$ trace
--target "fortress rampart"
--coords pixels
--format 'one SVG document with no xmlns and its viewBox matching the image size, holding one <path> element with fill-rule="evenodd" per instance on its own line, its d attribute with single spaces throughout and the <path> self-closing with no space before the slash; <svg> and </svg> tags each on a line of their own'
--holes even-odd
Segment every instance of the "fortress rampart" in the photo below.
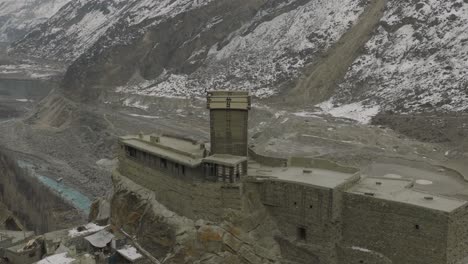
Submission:
<svg viewBox="0 0 468 264">
<path fill-rule="evenodd" d="M 247 152 L 246 131 L 237 131 L 230 108 L 232 102 L 237 103 L 234 110 L 239 112 L 243 125 L 247 118 L 247 111 L 250 107 L 250 101 L 241 93 L 234 94 L 237 100 L 231 101 L 228 92 L 214 93 L 207 106 L 212 110 L 225 115 L 228 120 L 220 121 L 221 115 L 212 120 L 212 139 L 218 142 L 214 155 L 197 142 L 168 136 L 144 135 L 122 137 L 120 141 L 119 166 L 115 174 L 126 177 L 145 188 L 153 191 L 156 200 L 178 214 L 195 220 L 203 219 L 219 222 L 226 220 L 227 215 L 243 218 L 242 214 L 254 211 L 265 212 L 267 217 L 276 224 L 279 234 L 274 237 L 280 246 L 284 258 L 297 263 L 320 264 L 464 264 L 463 260 L 468 257 L 468 202 L 452 197 L 446 197 L 416 190 L 413 179 L 403 179 L 388 177 L 375 178 L 370 175 L 363 175 L 355 168 L 343 166 L 327 160 L 302 157 L 280 158 L 259 154 L 252 148 L 248 149 L 250 158 L 237 154 Z M 238 137 L 231 145 L 232 128 Z"/>
</svg>

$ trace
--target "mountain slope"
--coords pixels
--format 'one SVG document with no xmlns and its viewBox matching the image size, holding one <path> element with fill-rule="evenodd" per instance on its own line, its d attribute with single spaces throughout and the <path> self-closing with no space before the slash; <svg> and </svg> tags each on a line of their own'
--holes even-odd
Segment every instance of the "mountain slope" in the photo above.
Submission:
<svg viewBox="0 0 468 264">
<path fill-rule="evenodd" d="M 316 1 L 308 0 L 225 0 L 195 1 L 188 0 L 164 1 L 135 0 L 123 1 L 114 0 L 105 5 L 96 0 L 71 1 L 59 14 L 29 34 L 15 45 L 14 51 L 31 53 L 40 57 L 52 57 L 73 62 L 64 79 L 63 88 L 70 97 L 85 100 L 104 99 L 111 94 L 117 94 L 122 98 L 137 96 L 199 96 L 207 89 L 245 89 L 262 98 L 287 95 L 309 107 L 323 101 L 320 105 L 323 111 L 368 122 L 376 112 L 390 110 L 400 112 L 449 111 L 466 111 L 468 107 L 467 69 L 468 50 L 468 0 L 457 0 L 442 2 L 431 0 L 408 1 L 398 0 L 386 1 L 382 18 L 373 11 L 369 14 L 381 20 L 370 19 L 372 26 L 361 32 L 358 39 L 348 44 L 345 33 L 358 24 L 359 18 L 370 4 L 378 6 L 385 1 L 375 0 Z M 352 49 L 353 54 L 332 54 L 340 45 Z M 320 68 L 326 60 L 328 72 Z"/>
<path fill-rule="evenodd" d="M 71 0 L 0 0 L 0 42 L 12 42 L 22 37 L 31 29 L 37 25 L 45 21 L 52 16 L 65 4 Z"/>
<path fill-rule="evenodd" d="M 360 102 L 364 105 L 373 106 L 379 105 L 382 110 L 391 110 L 395 112 L 460 111 L 468 111 L 468 0 L 442 1 L 431 0 L 415 1 L 392 0 L 388 2 L 387 10 L 376 33 L 366 45 L 362 55 L 357 59 L 349 70 L 344 81 L 339 87 L 337 94 L 327 104 L 345 105 L 351 102 Z"/>
<path fill-rule="evenodd" d="M 177 96 L 200 95 L 208 88 L 231 88 L 250 89 L 258 97 L 266 97 L 277 93 L 301 72 L 303 67 L 316 58 L 339 39 L 354 23 L 367 4 L 365 0 L 327 1 L 295 0 L 236 0 L 190 1 L 186 0 L 168 1 L 113 1 L 106 10 L 97 1 L 87 0 L 78 5 L 72 2 L 61 10 L 61 14 L 53 18 L 15 45 L 15 52 L 30 52 L 38 56 L 52 56 L 60 59 L 71 60 L 80 56 L 71 66 L 64 81 L 64 88 L 71 92 L 78 92 L 86 98 L 94 97 L 100 90 L 88 89 L 92 87 L 131 94 L 166 96 Z M 53 33 L 49 30 L 56 27 L 62 29 Z M 93 20 L 83 19 L 89 15 Z M 35 43 L 40 43 L 39 48 L 35 48 Z"/>
<path fill-rule="evenodd" d="M 57 60 L 70 62 L 75 60 L 97 42 L 102 37 L 112 39 L 113 42 L 121 43 L 131 39 L 133 35 L 145 31 L 145 27 L 149 26 L 157 17 L 164 16 L 173 16 L 187 9 L 194 8 L 210 1 L 172 1 L 130 0 L 126 1 L 120 0 L 114 0 L 105 2 L 98 0 L 77 0 L 72 1 L 61 10 L 59 14 L 33 30 L 23 39 L 14 44 L 14 51 L 18 52 L 27 53 L 36 57 L 53 57 Z M 125 31 L 126 27 L 131 27 L 134 25 L 139 25 L 142 27 L 135 30 L 136 32 Z M 116 25 L 120 32 L 114 32 L 114 35 L 110 35 Z"/>
</svg>

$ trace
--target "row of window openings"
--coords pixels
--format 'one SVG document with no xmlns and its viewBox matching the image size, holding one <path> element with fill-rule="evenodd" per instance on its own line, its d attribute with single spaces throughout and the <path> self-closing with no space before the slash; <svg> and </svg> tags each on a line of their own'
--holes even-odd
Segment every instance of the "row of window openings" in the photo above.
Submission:
<svg viewBox="0 0 468 264">
<path fill-rule="evenodd" d="M 420 225 L 419 224 L 415 224 L 414 227 L 417 231 L 418 230 L 420 229 Z M 298 203 L 297 202 L 293 202 L 294 205 L 297 209 L 298 207 Z M 313 209 L 313 205 L 309 205 L 309 208 L 312 209 Z"/>
<path fill-rule="evenodd" d="M 234 175 L 237 177 L 235 178 L 240 178 L 240 175 L 243 170 L 243 168 L 242 164 L 240 164 L 235 167 L 230 167 L 219 165 L 209 164 L 211 165 L 206 165 L 207 171 L 208 171 L 210 176 L 213 177 L 221 177 Z"/>
<path fill-rule="evenodd" d="M 156 167 L 158 167 L 162 169 L 167 169 L 168 167 L 168 162 L 166 159 L 157 157 L 143 151 L 140 151 L 134 148 L 127 146 L 125 146 L 126 154 L 130 157 L 140 161 L 144 163 L 149 166 Z M 176 170 L 179 170 L 179 166 L 182 174 L 183 175 L 185 175 L 185 166 L 175 163 L 174 166 Z M 158 165 L 158 161 L 159 159 L 159 163 Z"/>
<path fill-rule="evenodd" d="M 298 203 L 296 202 L 292 203 L 294 204 L 295 208 L 298 208 Z M 313 209 L 313 205 L 309 205 L 309 209 Z"/>
<path fill-rule="evenodd" d="M 205 167 L 205 174 L 209 177 L 213 177 L 217 178 L 217 181 L 222 182 L 230 182 L 232 183 L 237 181 L 240 179 L 240 175 L 243 169 L 243 168 L 242 164 L 238 165 L 235 167 L 228 167 L 220 165 L 212 164 L 207 164 Z"/>
<path fill-rule="evenodd" d="M 132 147 L 125 146 L 125 150 L 128 157 L 135 159 L 151 167 L 158 167 L 161 169 L 168 169 L 168 161 L 163 158 L 157 157 L 146 152 L 138 150 Z M 233 168 L 217 165 L 207 166 L 209 167 L 208 171 L 212 177 L 218 177 L 218 181 L 228 181 L 232 182 L 236 181 L 240 179 L 240 175 L 244 168 L 242 164 L 241 164 Z M 182 175 L 185 175 L 185 166 L 174 163 L 174 167 L 176 171 L 181 171 Z"/>
<path fill-rule="evenodd" d="M 306 228 L 302 227 L 297 227 L 296 233 L 297 239 L 303 241 L 307 240 L 307 232 Z M 421 227 L 417 224 L 413 226 L 416 228 L 414 229 L 419 230 L 420 228 Z"/>
</svg>

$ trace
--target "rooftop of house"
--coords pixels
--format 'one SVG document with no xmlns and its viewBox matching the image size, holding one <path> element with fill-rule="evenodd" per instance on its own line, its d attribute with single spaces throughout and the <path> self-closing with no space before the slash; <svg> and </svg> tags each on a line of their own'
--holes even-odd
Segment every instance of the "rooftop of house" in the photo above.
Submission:
<svg viewBox="0 0 468 264">
<path fill-rule="evenodd" d="M 451 197 L 464 200 L 468 197 L 468 182 L 464 179 L 463 175 L 457 171 L 448 169 L 438 166 L 434 166 L 427 163 L 417 163 L 409 161 L 396 160 L 390 160 L 386 162 L 382 161 L 373 163 L 367 169 L 362 172 L 366 177 L 378 177 L 400 179 L 407 179 L 414 180 L 414 185 L 413 189 L 442 196 Z"/>
<path fill-rule="evenodd" d="M 346 191 L 353 194 L 365 195 L 380 199 L 396 202 L 404 203 L 425 208 L 446 212 L 451 212 L 462 206 L 467 205 L 466 201 L 453 198 L 436 195 L 431 194 L 413 189 L 414 181 L 410 179 L 377 178 L 376 178 L 370 177 L 363 179 Z"/>
<path fill-rule="evenodd" d="M 331 170 L 315 168 L 291 167 L 272 167 L 260 164 L 254 161 L 249 161 L 248 174 L 250 176 L 259 179 L 272 179 L 280 181 L 291 182 L 309 185 L 324 188 L 333 189 L 350 182 L 357 180 L 358 176 L 352 173 L 345 173 Z"/>
<path fill-rule="evenodd" d="M 157 156 L 191 167 L 195 167 L 200 165 L 207 152 L 206 151 L 204 143 L 201 143 L 188 139 L 170 136 L 148 135 L 132 135 L 128 136 L 120 137 L 120 141 L 124 144 Z"/>
<path fill-rule="evenodd" d="M 123 140 L 136 139 L 140 141 L 151 145 L 155 145 L 173 149 L 193 155 L 202 155 L 204 149 L 201 143 L 191 139 L 174 136 L 165 135 L 149 134 L 144 135 L 131 135 L 122 137 Z M 152 141 L 152 138 L 157 139 L 159 142 Z"/>
<path fill-rule="evenodd" d="M 218 164 L 226 166 L 233 167 L 243 162 L 247 161 L 247 157 L 237 156 L 226 154 L 214 154 L 214 155 L 207 157 L 203 159 L 203 162 L 212 163 Z"/>
<path fill-rule="evenodd" d="M 11 243 L 14 244 L 18 242 L 20 242 L 30 238 L 34 236 L 36 234 L 32 231 L 16 231 L 4 230 L 0 230 L 0 241 L 11 240 Z"/>
<path fill-rule="evenodd" d="M 203 162 L 214 163 L 232 167 L 246 161 L 247 157 L 236 156 L 227 154 L 217 154 L 206 157 L 207 152 L 205 148 L 205 144 L 188 139 L 169 136 L 147 135 L 128 135 L 120 138 L 120 141 L 124 144 L 157 156 L 191 167 L 199 166 Z"/>
</svg>

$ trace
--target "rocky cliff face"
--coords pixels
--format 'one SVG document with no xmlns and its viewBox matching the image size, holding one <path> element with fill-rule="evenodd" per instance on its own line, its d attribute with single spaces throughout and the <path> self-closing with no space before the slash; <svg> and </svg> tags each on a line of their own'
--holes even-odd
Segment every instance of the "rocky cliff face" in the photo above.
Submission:
<svg viewBox="0 0 468 264">
<path fill-rule="evenodd" d="M 392 110 L 398 112 L 407 112 L 435 110 L 448 111 L 468 111 L 468 32 L 466 26 L 468 22 L 468 0 L 442 1 L 429 0 L 421 1 L 407 1 L 393 0 L 388 2 L 387 9 L 375 34 L 363 49 L 363 53 L 352 65 L 332 102 L 344 103 L 352 101 L 363 102 L 369 105 L 381 105 L 383 110 Z"/>
<path fill-rule="evenodd" d="M 64 201 L 57 195 L 23 169 L 19 168 L 11 154 L 0 150 L 0 202 L 6 205 L 6 207 L 12 211 L 16 217 L 20 219 L 27 229 L 36 231 L 38 234 L 55 230 L 62 229 L 81 224 L 84 220 L 80 212 Z"/>
<path fill-rule="evenodd" d="M 12 42 L 21 38 L 37 25 L 44 22 L 53 15 L 65 4 L 70 0 L 0 0 L 0 42 Z"/>
</svg>

